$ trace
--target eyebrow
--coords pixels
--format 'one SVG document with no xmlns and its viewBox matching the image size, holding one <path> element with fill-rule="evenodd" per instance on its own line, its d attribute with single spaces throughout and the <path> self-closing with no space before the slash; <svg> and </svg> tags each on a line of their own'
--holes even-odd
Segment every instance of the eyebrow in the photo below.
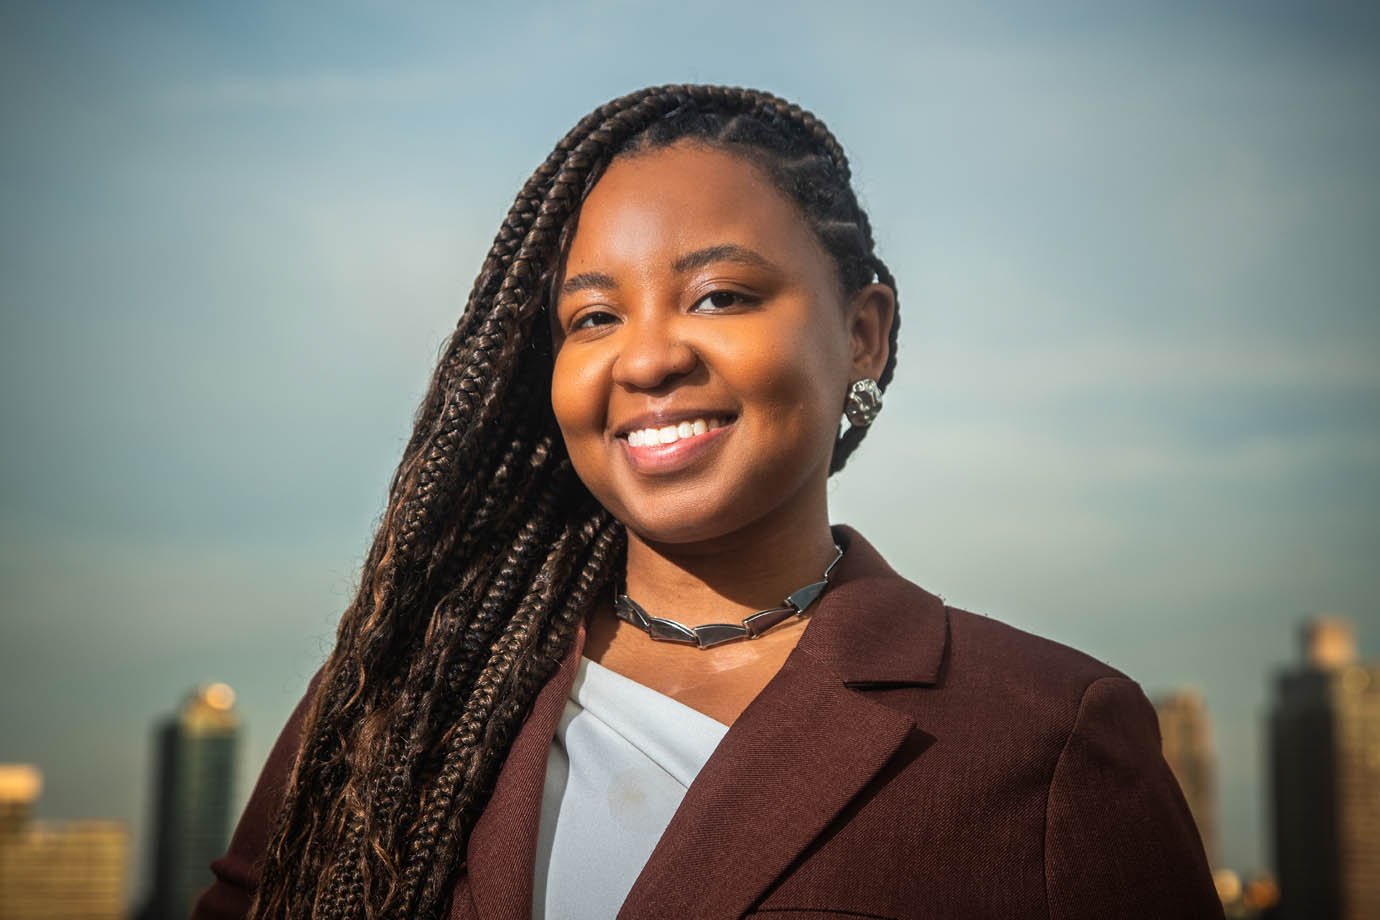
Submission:
<svg viewBox="0 0 1380 920">
<path fill-rule="evenodd" d="M 678 257 L 672 264 L 673 271 L 682 274 L 716 262 L 733 262 L 774 271 L 775 265 L 756 251 L 736 244 L 720 244 L 703 248 Z M 566 295 L 589 289 L 610 289 L 618 286 L 612 275 L 601 272 L 584 272 L 564 280 L 559 292 Z"/>
<path fill-rule="evenodd" d="M 751 249 L 735 244 L 720 244 L 691 252 L 678 258 L 671 266 L 676 273 L 685 273 L 712 263 L 725 261 L 738 263 L 766 269 L 775 269 L 774 265 L 763 256 Z"/>
</svg>

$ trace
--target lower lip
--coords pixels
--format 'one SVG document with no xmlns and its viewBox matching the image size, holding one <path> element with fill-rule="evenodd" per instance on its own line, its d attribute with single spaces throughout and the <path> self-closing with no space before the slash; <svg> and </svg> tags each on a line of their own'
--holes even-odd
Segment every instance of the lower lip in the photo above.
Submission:
<svg viewBox="0 0 1380 920">
<path fill-rule="evenodd" d="M 633 447 L 625 437 L 618 438 L 625 455 L 636 472 L 650 474 L 661 474 L 677 472 L 691 466 L 719 443 L 736 424 L 736 419 L 726 425 L 708 431 L 704 434 L 680 439 L 670 444 Z"/>
</svg>

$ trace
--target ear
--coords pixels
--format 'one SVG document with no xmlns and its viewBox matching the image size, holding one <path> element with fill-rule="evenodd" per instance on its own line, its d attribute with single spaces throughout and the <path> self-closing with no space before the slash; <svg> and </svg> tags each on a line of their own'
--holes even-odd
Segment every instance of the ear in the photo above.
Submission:
<svg viewBox="0 0 1380 920">
<path fill-rule="evenodd" d="M 889 341 L 896 310 L 895 294 L 890 287 L 877 281 L 859 289 L 850 302 L 847 319 L 850 340 L 853 380 L 869 378 L 875 381 L 879 378 L 888 359 L 890 350 Z"/>
</svg>

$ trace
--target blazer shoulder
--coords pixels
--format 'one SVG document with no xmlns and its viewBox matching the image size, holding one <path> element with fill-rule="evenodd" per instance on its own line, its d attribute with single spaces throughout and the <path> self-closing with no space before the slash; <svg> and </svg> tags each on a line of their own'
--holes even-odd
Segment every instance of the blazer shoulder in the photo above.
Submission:
<svg viewBox="0 0 1380 920">
<path fill-rule="evenodd" d="M 1104 678 L 1130 679 L 1126 674 L 1109 664 L 1070 646 L 1026 631 L 989 616 L 946 605 L 949 633 L 950 655 L 954 679 L 988 681 L 1002 675 L 1004 684 L 1014 682 L 1030 690 L 1080 697 L 1091 684 Z"/>
<path fill-rule="evenodd" d="M 828 641 L 833 658 L 851 663 L 846 676 L 853 685 L 869 683 L 860 676 L 865 672 L 875 677 L 874 684 L 901 683 L 887 678 L 914 678 L 945 691 L 942 695 L 954 699 L 974 694 L 976 704 L 999 703 L 1009 711 L 1020 711 L 1022 702 L 1057 700 L 1068 725 L 1084 691 L 1100 678 L 1130 679 L 1122 671 L 1080 650 L 1021 629 L 1000 620 L 951 605 L 945 599 L 893 571 L 875 572 L 841 587 L 833 601 L 847 616 L 832 616 L 813 639 Z"/>
<path fill-rule="evenodd" d="M 1040 752 L 1038 759 L 1043 761 L 1057 755 L 1074 724 L 1085 693 L 1098 682 L 1110 678 L 1134 684 L 1122 671 L 1077 649 L 1015 627 L 993 618 L 948 605 L 944 607 L 947 637 L 941 680 L 931 704 L 952 712 L 979 718 L 987 725 L 1000 725 L 1014 737 L 1026 737 Z"/>
</svg>

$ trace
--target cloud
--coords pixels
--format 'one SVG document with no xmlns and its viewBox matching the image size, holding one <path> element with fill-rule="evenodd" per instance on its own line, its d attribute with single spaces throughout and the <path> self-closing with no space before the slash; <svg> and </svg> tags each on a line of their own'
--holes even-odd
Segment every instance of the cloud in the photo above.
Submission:
<svg viewBox="0 0 1380 920">
<path fill-rule="evenodd" d="M 459 77 L 438 72 L 365 73 L 324 73 L 271 77 L 238 76 L 221 78 L 195 85 L 158 91 L 154 96 L 155 105 L 165 110 L 188 113 L 244 108 L 253 109 L 266 108 L 281 109 L 349 106 L 364 103 L 400 103 L 435 99 L 463 90 Z"/>
<path fill-rule="evenodd" d="M 1264 339 L 1249 343 L 1238 340 L 1158 342 L 1123 338 L 1043 344 L 977 345 L 971 342 L 916 343 L 906 357 L 921 364 L 926 385 L 938 384 L 971 397 L 997 396 L 1027 405 L 1093 392 L 1153 391 L 1172 395 L 1208 390 L 1304 390 L 1315 393 L 1333 390 L 1380 392 L 1380 371 L 1373 342 L 1352 340 L 1305 343 Z"/>
<path fill-rule="evenodd" d="M 1044 492 L 1080 491 L 1101 485 L 1161 484 L 1172 491 L 1207 482 L 1270 483 L 1298 474 L 1312 475 L 1340 464 L 1357 469 L 1380 466 L 1380 434 L 1356 431 L 1326 432 L 1286 436 L 1263 435 L 1217 446 L 1182 440 L 1151 429 L 1106 436 L 1097 433 L 1078 437 L 1036 426 L 1025 427 L 1009 422 L 998 425 L 979 423 L 952 423 L 910 427 L 892 438 L 911 445 L 910 454 L 921 453 L 934 473 L 972 483 L 1001 482 L 1013 486 L 1035 487 Z"/>
</svg>

